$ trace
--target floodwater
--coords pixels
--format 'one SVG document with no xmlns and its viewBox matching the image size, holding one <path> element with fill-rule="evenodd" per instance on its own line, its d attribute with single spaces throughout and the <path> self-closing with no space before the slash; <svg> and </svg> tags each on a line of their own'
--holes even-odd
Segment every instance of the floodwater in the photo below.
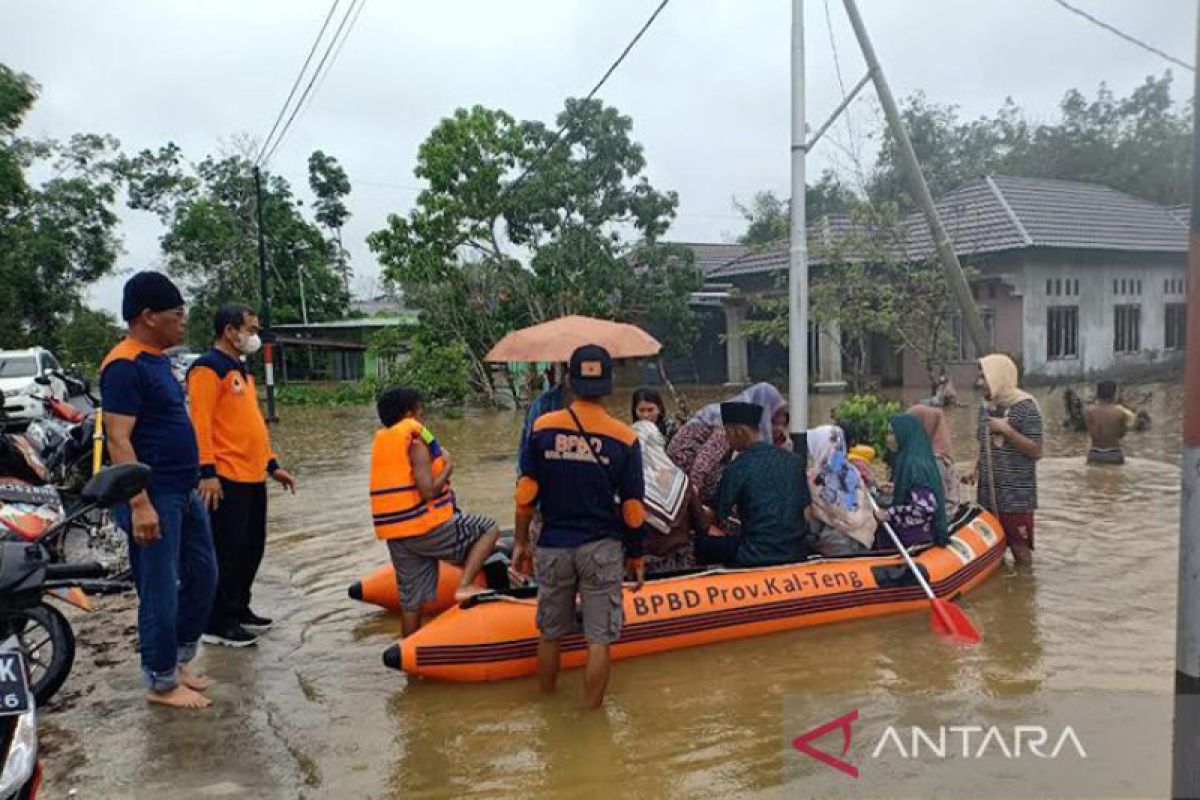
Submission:
<svg viewBox="0 0 1200 800">
<path fill-rule="evenodd" d="M 839 693 L 881 693 L 949 713 L 1003 700 L 1032 705 L 1046 692 L 1075 689 L 1170 691 L 1172 676 L 1182 388 L 1174 383 L 1139 386 L 1154 421 L 1150 432 L 1129 435 L 1125 468 L 1090 468 L 1084 465 L 1085 436 L 1064 431 L 1061 394 L 1039 393 L 1047 421 L 1048 457 L 1041 462 L 1037 560 L 1032 572 L 1019 574 L 1007 566 L 962 603 L 985 638 L 977 649 L 951 649 L 930 635 L 926 614 L 911 614 L 812 629 L 618 662 L 603 712 L 586 715 L 577 710 L 582 675 L 568 672 L 554 697 L 541 697 L 532 679 L 480 685 L 447 685 L 411 680 L 382 666 L 380 655 L 399 633 L 398 619 L 346 598 L 346 586 L 387 558 L 384 547 L 373 539 L 365 496 L 370 439 L 375 426 L 371 409 L 284 408 L 274 434 L 277 448 L 301 484 L 294 498 L 272 490 L 269 545 L 255 600 L 256 610 L 276 617 L 276 628 L 248 651 L 207 648 L 199 662 L 217 681 L 212 710 L 197 714 L 174 713 L 142 703 L 132 640 L 131 602 L 114 601 L 76 622 L 82 638 L 77 666 L 59 702 L 44 713 L 48 797 L 113 797 L 402 798 L 527 796 L 736 797 L 805 796 L 784 781 L 784 738 L 810 727 L 805 721 L 784 719 L 784 703 L 799 696 L 818 721 L 843 712 Z M 455 487 L 464 507 L 511 523 L 512 451 L 521 421 L 511 412 L 479 412 L 459 418 L 431 417 L 430 426 L 456 457 Z M 960 459 L 971 457 L 972 407 L 950 412 Z M 811 417 L 823 420 L 834 398 L 816 397 Z"/>
</svg>

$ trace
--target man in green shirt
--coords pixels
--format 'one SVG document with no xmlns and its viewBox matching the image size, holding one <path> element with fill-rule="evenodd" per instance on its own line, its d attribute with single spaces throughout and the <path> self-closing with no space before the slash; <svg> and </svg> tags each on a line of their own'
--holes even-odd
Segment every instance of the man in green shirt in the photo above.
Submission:
<svg viewBox="0 0 1200 800">
<path fill-rule="evenodd" d="M 811 501 L 803 463 L 791 453 L 763 441 L 760 426 L 763 408 L 753 403 L 729 402 L 721 405 L 722 420 L 730 446 L 739 455 L 724 470 L 717 492 L 716 517 L 721 527 L 695 539 L 697 559 L 702 563 L 743 567 L 766 566 L 798 561 L 806 557 L 803 542 L 806 531 L 804 512 Z M 740 534 L 727 534 L 730 520 L 736 518 L 740 524 Z"/>
</svg>

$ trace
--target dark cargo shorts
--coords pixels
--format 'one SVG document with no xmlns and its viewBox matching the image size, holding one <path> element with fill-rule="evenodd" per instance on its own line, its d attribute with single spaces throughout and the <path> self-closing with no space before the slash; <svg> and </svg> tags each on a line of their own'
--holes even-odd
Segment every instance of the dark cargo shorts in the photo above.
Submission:
<svg viewBox="0 0 1200 800">
<path fill-rule="evenodd" d="M 459 566 L 463 564 L 470 550 L 480 538 L 498 526 L 493 519 L 479 515 L 456 513 L 450 520 L 430 532 L 417 536 L 386 540 L 396 575 L 403 609 L 415 612 L 436 598 L 438 583 L 438 562 L 443 560 Z"/>
<path fill-rule="evenodd" d="M 576 631 L 575 600 L 577 591 L 581 600 L 584 639 L 593 644 L 610 644 L 618 638 L 623 622 L 622 599 L 622 581 L 624 574 L 624 554 L 621 542 L 615 539 L 603 539 L 573 548 L 537 547 L 534 555 L 535 575 L 538 585 L 537 627 L 546 639 L 558 639 Z"/>
</svg>

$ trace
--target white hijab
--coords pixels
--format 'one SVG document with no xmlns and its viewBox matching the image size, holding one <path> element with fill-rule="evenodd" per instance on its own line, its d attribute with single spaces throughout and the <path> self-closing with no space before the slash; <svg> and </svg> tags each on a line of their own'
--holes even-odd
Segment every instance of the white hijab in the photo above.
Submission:
<svg viewBox="0 0 1200 800">
<path fill-rule="evenodd" d="M 665 451 L 665 439 L 656 425 L 650 421 L 640 420 L 632 425 L 641 443 L 645 489 L 645 503 L 648 513 L 646 522 L 664 533 L 669 532 L 682 509 L 689 483 L 686 473 L 680 469 L 670 460 Z"/>
</svg>

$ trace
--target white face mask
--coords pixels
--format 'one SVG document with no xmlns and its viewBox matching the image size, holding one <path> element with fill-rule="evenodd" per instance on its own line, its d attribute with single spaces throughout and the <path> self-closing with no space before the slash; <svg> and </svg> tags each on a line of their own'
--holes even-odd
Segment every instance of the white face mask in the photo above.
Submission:
<svg viewBox="0 0 1200 800">
<path fill-rule="evenodd" d="M 239 338 L 237 345 L 238 349 L 245 355 L 250 355 L 256 353 L 261 349 L 262 343 L 260 336 L 257 334 L 251 334 L 248 336 Z"/>
</svg>

